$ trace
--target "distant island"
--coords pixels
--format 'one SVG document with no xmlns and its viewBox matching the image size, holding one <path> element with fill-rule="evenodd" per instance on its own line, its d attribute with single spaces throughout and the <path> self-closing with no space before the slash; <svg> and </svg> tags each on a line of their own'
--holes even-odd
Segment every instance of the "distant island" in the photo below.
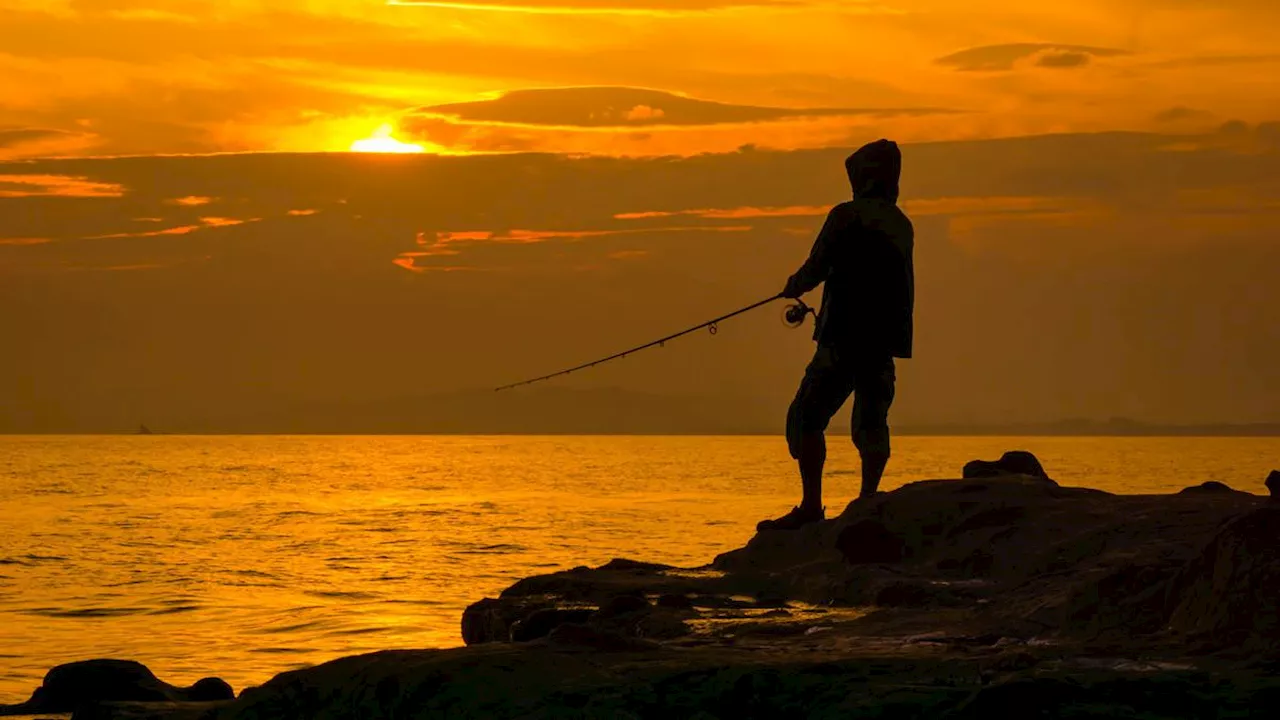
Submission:
<svg viewBox="0 0 1280 720">
<path fill-rule="evenodd" d="M 553 387 L 504 392 L 477 390 L 329 401 L 310 401 L 249 408 L 174 407 L 151 410 L 147 426 L 130 417 L 61 418 L 41 424 L 0 422 L 0 434 L 218 434 L 484 435 L 781 435 L 788 398 L 648 393 L 618 388 L 575 388 Z M 921 420 L 919 410 L 914 417 L 897 416 L 893 421 L 893 433 L 903 436 L 1175 436 L 1280 437 L 1280 419 L 1251 423 L 1215 422 L 1185 423 L 1157 423 L 1122 417 L 1106 419 L 1073 418 L 1044 421 Z M 848 407 L 832 422 L 832 433 L 848 433 Z"/>
<path fill-rule="evenodd" d="M 904 426 L 894 430 L 899 434 L 921 436 L 1106 436 L 1263 437 L 1280 436 L 1280 423 L 1157 424 L 1122 418 L 1116 418 L 1105 422 L 1086 419 L 1071 419 L 1052 422 L 992 424 L 924 424 Z"/>
</svg>

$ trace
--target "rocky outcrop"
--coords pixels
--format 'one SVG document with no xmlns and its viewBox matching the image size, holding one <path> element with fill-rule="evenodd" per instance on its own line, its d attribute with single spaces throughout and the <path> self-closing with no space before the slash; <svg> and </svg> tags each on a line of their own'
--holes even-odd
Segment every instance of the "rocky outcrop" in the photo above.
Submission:
<svg viewBox="0 0 1280 720">
<path fill-rule="evenodd" d="M 107 703 L 215 703 L 235 699 L 234 690 L 219 678 L 204 678 L 188 688 L 177 687 L 161 681 L 146 666 L 133 661 L 99 659 L 72 663 L 55 667 L 46 674 L 43 683 L 26 703 L 14 706 L 0 706 L 0 715 L 7 715 L 86 712 L 88 708 Z"/>
<path fill-rule="evenodd" d="M 1213 494 L 1220 494 L 1238 492 L 1222 482 L 1216 481 L 1207 481 L 1202 484 L 1185 488 L 1179 492 L 1179 494 L 1188 495 Z"/>
<path fill-rule="evenodd" d="M 995 461 L 974 460 L 965 465 L 961 476 L 965 479 L 998 477 L 1005 475 L 1022 475 L 1053 482 L 1045 472 L 1038 458 L 1032 453 L 1025 451 L 1010 451 L 1003 454 L 999 460 Z"/>
<path fill-rule="evenodd" d="M 1273 654 L 1280 649 L 1280 508 L 1270 504 L 1228 521 L 1194 558 L 1184 566 L 1170 589 L 1170 600 L 1174 606 L 1169 622 L 1171 627 L 1199 643 L 1213 647 Z"/>
<path fill-rule="evenodd" d="M 1269 475 L 1265 482 L 1265 486 L 1268 490 L 1273 500 L 1280 500 L 1280 470 L 1273 470 Z"/>
</svg>

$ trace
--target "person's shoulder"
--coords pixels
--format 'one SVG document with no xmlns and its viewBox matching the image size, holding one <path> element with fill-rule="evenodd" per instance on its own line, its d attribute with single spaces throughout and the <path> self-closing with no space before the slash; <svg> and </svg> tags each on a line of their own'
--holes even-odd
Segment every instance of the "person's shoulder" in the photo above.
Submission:
<svg viewBox="0 0 1280 720">
<path fill-rule="evenodd" d="M 859 203 L 855 200 L 850 200 L 834 205 L 828 213 L 828 222 L 837 225 L 846 227 L 856 224 L 860 215 Z"/>
<path fill-rule="evenodd" d="M 857 213 L 857 203 L 853 200 L 837 203 L 831 209 L 828 214 L 828 218 L 839 219 L 845 219 L 854 217 Z"/>
</svg>

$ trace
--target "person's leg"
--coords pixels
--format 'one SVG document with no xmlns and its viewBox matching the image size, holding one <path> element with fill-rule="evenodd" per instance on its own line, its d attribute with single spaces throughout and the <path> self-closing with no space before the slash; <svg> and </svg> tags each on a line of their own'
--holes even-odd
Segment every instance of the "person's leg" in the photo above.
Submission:
<svg viewBox="0 0 1280 720">
<path fill-rule="evenodd" d="M 787 414 L 786 433 L 790 454 L 797 462 L 801 476 L 803 493 L 801 503 L 792 513 L 777 520 L 767 520 L 759 524 L 760 529 L 789 528 L 805 522 L 822 518 L 822 475 L 826 457 L 825 430 L 830 420 L 847 399 L 853 388 L 851 373 L 843 371 L 833 352 L 820 346 L 808 368 Z"/>
<path fill-rule="evenodd" d="M 801 510 L 813 512 L 822 512 L 822 479 L 826 456 L 825 432 L 805 432 L 799 439 L 799 450 L 797 460 L 802 483 L 802 493 Z"/>
<path fill-rule="evenodd" d="M 859 497 L 868 497 L 876 493 L 891 454 L 888 415 L 895 396 L 895 375 L 893 359 L 858 361 L 855 373 L 855 399 L 852 415 L 853 441 L 861 456 L 862 472 L 862 483 Z"/>
</svg>

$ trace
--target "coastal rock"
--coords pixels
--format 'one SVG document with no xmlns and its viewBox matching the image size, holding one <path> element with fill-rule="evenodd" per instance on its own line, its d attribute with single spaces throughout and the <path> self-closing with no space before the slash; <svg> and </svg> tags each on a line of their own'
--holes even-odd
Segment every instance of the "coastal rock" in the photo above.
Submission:
<svg viewBox="0 0 1280 720">
<path fill-rule="evenodd" d="M 997 477 L 1004 475 L 1022 475 L 1042 479 L 1049 482 L 1053 482 L 1045 472 L 1038 458 L 1030 452 L 1018 450 L 1004 453 L 1000 459 L 996 461 L 975 460 L 966 464 L 962 471 L 962 478 L 969 479 Z"/>
<path fill-rule="evenodd" d="M 510 629 L 510 641 L 515 642 L 526 642 L 547 636 L 555 629 L 561 625 L 568 623 L 584 623 L 595 613 L 590 609 L 573 609 L 545 608 L 534 611 L 527 616 L 513 623 Z"/>
<path fill-rule="evenodd" d="M 684 594 L 667 593 L 659 596 L 656 602 L 657 606 L 665 608 L 686 610 L 694 608 L 693 599 Z"/>
<path fill-rule="evenodd" d="M 890 531 L 879 520 L 867 518 L 858 521 L 843 529 L 836 538 L 836 545 L 846 562 L 852 564 L 875 563 L 894 563 L 903 559 L 906 552 L 906 546 L 902 539 Z"/>
<path fill-rule="evenodd" d="M 1225 525 L 1185 567 L 1171 590 L 1171 600 L 1175 605 L 1170 622 L 1171 628 L 1194 637 L 1212 648 L 1280 649 L 1280 507 L 1265 506 L 1236 518 Z"/>
<path fill-rule="evenodd" d="M 1208 481 L 1199 485 L 1186 487 L 1177 494 L 1181 495 L 1218 494 L 1240 492 L 1219 481 Z"/>
<path fill-rule="evenodd" d="M 556 647 L 586 649 L 601 652 L 621 652 L 653 650 L 660 647 L 657 643 L 640 639 L 616 632 L 612 632 L 588 625 L 564 624 L 559 626 L 548 635 L 548 642 Z"/>
<path fill-rule="evenodd" d="M 642 595 L 634 594 L 626 594 L 616 596 L 604 604 L 592 617 L 598 620 L 609 619 L 647 611 L 651 608 L 649 603 Z"/>
<path fill-rule="evenodd" d="M 1265 482 L 1265 486 L 1268 490 L 1273 500 L 1280 500 L 1280 470 L 1272 470 Z"/>
<path fill-rule="evenodd" d="M 188 689 L 162 682 L 146 667 L 139 662 L 113 659 L 96 659 L 57 666 L 47 673 L 42 684 L 27 702 L 16 706 L 0 706 L 0 715 L 62 713 L 82 711 L 97 704 L 111 702 L 158 703 L 211 702 L 234 700 L 234 690 L 219 678 L 204 678 Z"/>
<path fill-rule="evenodd" d="M 539 611 L 554 608 L 553 602 L 539 598 L 519 599 L 520 600 L 487 598 L 474 603 L 465 609 L 461 619 L 461 634 L 465 643 L 469 645 L 493 642 L 506 642 L 512 640 L 512 628 L 515 624 Z"/>
</svg>

